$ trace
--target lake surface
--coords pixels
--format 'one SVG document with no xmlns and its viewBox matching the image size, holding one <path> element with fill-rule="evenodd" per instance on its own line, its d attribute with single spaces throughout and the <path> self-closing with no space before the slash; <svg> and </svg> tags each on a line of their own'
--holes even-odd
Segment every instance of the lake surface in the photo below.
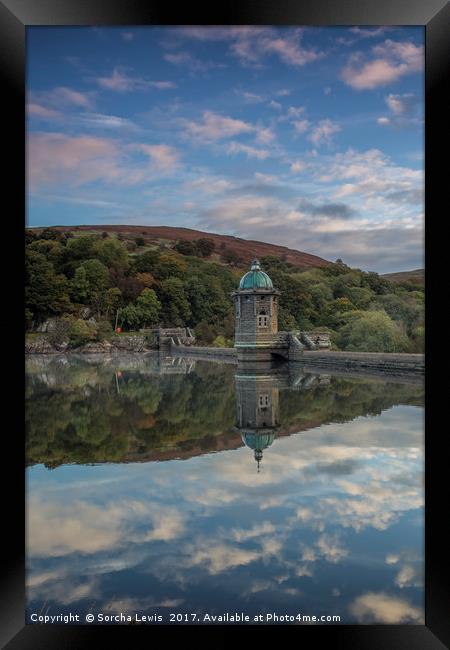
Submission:
<svg viewBox="0 0 450 650">
<path fill-rule="evenodd" d="M 80 625 L 90 613 L 96 622 L 125 623 L 121 615 L 161 624 L 222 622 L 214 616 L 259 616 L 262 623 L 304 623 L 309 619 L 280 618 L 302 616 L 340 616 L 340 623 L 419 624 L 424 622 L 423 385 L 305 372 L 299 368 L 250 371 L 231 364 L 164 358 L 153 355 L 112 358 L 34 357 L 27 360 L 27 622 L 34 622 L 37 616 L 78 615 Z"/>
</svg>

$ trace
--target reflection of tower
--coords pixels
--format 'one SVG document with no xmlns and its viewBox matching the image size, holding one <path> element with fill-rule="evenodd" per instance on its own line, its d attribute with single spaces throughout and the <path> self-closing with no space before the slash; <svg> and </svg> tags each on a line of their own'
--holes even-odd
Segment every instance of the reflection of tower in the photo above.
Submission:
<svg viewBox="0 0 450 650">
<path fill-rule="evenodd" d="M 236 427 L 240 432 L 244 444 L 254 450 L 254 456 L 257 463 L 258 472 L 263 455 L 263 450 L 270 446 L 274 441 L 279 424 L 279 391 L 278 378 L 268 373 L 261 373 L 249 372 L 239 369 L 235 376 L 236 390 Z"/>
</svg>

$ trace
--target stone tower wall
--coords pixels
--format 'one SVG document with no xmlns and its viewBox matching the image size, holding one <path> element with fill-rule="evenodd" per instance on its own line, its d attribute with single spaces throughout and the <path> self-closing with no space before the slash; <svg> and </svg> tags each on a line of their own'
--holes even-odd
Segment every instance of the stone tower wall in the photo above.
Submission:
<svg viewBox="0 0 450 650">
<path fill-rule="evenodd" d="M 264 429 L 278 426 L 279 422 L 279 389 L 270 378 L 266 380 L 260 378 L 256 379 L 236 380 L 236 387 L 237 396 L 236 405 L 237 409 L 236 418 L 238 428 L 247 428 Z"/>
<path fill-rule="evenodd" d="M 273 334 L 278 333 L 278 297 L 271 293 L 254 292 L 250 293 L 246 293 L 236 292 L 235 301 L 235 339 L 237 343 L 245 343 L 251 345 L 267 345 L 271 343 Z M 258 318 L 262 311 L 268 320 L 268 327 L 258 327 Z"/>
</svg>

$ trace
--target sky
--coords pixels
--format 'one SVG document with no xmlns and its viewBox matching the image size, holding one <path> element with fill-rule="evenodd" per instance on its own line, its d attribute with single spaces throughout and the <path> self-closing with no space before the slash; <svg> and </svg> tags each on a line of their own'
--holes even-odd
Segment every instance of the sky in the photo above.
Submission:
<svg viewBox="0 0 450 650">
<path fill-rule="evenodd" d="M 424 36 L 423 27 L 279 27 L 263 26 L 179 27 L 27 27 L 27 226 L 95 224 L 159 225 L 180 226 L 288 246 L 333 261 L 340 258 L 351 267 L 383 273 L 423 268 Z"/>
</svg>

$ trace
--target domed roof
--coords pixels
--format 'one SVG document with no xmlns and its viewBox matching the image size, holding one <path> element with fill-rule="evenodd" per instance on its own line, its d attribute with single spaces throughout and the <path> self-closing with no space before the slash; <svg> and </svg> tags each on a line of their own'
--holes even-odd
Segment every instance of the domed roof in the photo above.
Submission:
<svg viewBox="0 0 450 650">
<path fill-rule="evenodd" d="M 254 457 L 257 463 L 257 471 L 260 472 L 260 466 L 263 456 L 263 450 L 270 446 L 273 442 L 275 438 L 275 431 L 273 430 L 262 433 L 247 430 L 240 433 L 242 440 L 246 446 L 254 450 Z"/>
<path fill-rule="evenodd" d="M 261 451 L 265 449 L 271 445 L 274 441 L 275 437 L 275 433 L 272 429 L 272 431 L 263 433 L 259 433 L 247 431 L 241 434 L 242 440 L 246 446 L 256 451 Z"/>
<path fill-rule="evenodd" d="M 239 289 L 273 289 L 273 284 L 271 279 L 266 273 L 262 271 L 258 260 L 254 259 L 251 266 L 251 270 L 244 275 L 240 280 Z"/>
</svg>

